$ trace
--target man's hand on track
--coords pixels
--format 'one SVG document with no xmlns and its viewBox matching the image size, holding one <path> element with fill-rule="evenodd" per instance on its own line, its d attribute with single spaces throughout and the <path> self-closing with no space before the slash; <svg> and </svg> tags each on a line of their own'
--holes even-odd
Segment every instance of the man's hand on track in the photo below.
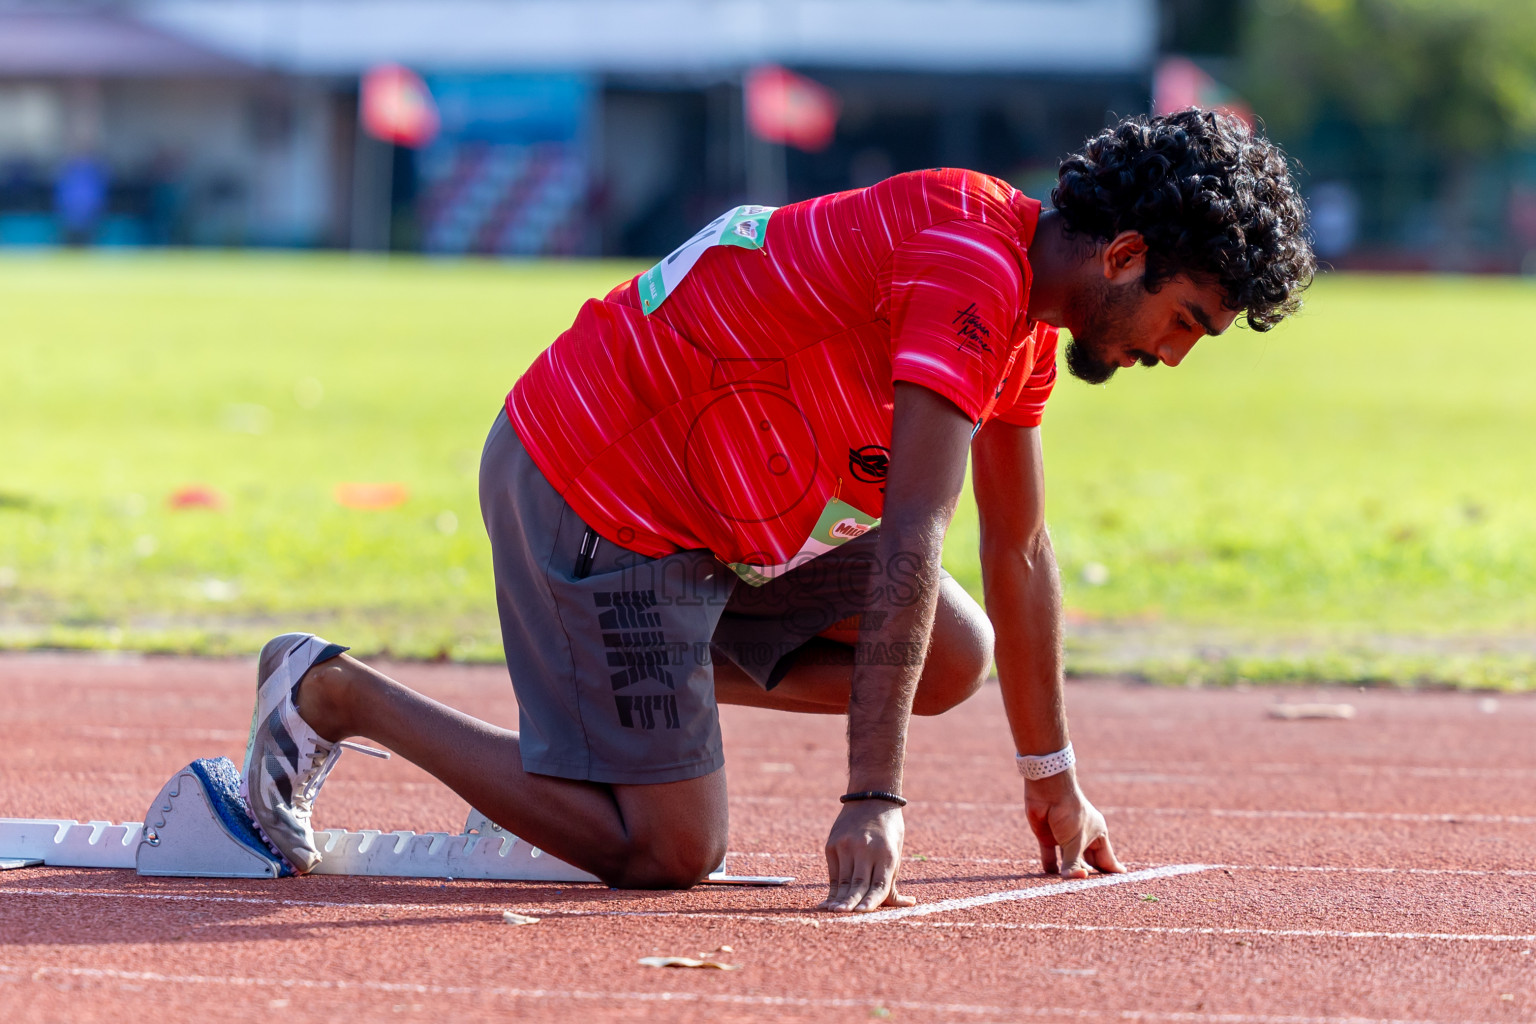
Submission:
<svg viewBox="0 0 1536 1024">
<path fill-rule="evenodd" d="M 829 875 L 829 895 L 817 908 L 829 911 L 871 911 L 883 907 L 902 907 L 915 905 L 917 899 L 899 894 L 896 884 L 904 840 L 904 821 L 900 807 L 879 799 L 845 803 L 830 833 L 826 847 Z"/>
<path fill-rule="evenodd" d="M 1074 769 L 1050 777 L 1026 782 L 1026 811 L 1029 824 L 1039 842 L 1043 871 L 1067 878 L 1087 878 L 1092 868 L 1105 873 L 1122 873 L 1126 870 L 1113 853 L 1104 817 L 1084 796 L 1077 784 Z"/>
</svg>

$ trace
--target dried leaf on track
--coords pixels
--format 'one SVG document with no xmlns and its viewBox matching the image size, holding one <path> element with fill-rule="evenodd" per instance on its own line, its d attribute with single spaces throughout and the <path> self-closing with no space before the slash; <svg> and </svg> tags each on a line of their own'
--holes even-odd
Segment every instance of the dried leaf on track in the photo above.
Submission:
<svg viewBox="0 0 1536 1024">
<path fill-rule="evenodd" d="M 524 915 L 509 911 L 503 911 L 502 918 L 503 923 L 510 925 L 518 926 L 534 924 L 540 922 L 539 918 Z"/>
<path fill-rule="evenodd" d="M 739 966 L 727 964 L 718 961 L 706 959 L 696 959 L 688 957 L 669 957 L 656 956 L 652 957 L 642 957 L 637 961 L 642 965 L 654 967 L 695 968 L 723 970 L 727 971 L 740 970 Z"/>
<path fill-rule="evenodd" d="M 1355 706 L 1348 704 L 1327 704 L 1319 703 L 1297 704 L 1282 704 L 1273 705 L 1269 709 L 1269 716 L 1280 720 L 1326 719 L 1346 720 L 1354 718 L 1356 714 Z"/>
</svg>

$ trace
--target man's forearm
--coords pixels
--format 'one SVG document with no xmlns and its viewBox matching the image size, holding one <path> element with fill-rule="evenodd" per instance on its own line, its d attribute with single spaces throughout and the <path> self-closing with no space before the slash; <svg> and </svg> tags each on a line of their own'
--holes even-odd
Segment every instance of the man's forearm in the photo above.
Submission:
<svg viewBox="0 0 1536 1024">
<path fill-rule="evenodd" d="M 1048 533 L 1042 527 L 1029 542 L 993 551 L 984 546 L 982 556 L 986 608 L 995 632 L 995 657 L 1005 708 L 1018 753 L 1038 756 L 1061 749 L 1069 740 L 1062 681 L 1062 607 L 1059 575 Z"/>
<path fill-rule="evenodd" d="M 871 579 L 872 596 L 862 621 L 879 625 L 861 628 L 855 655 L 849 710 L 850 791 L 901 791 L 906 730 L 931 631 L 937 602 L 942 529 L 895 530 L 882 536 L 878 554 L 882 571 Z"/>
</svg>

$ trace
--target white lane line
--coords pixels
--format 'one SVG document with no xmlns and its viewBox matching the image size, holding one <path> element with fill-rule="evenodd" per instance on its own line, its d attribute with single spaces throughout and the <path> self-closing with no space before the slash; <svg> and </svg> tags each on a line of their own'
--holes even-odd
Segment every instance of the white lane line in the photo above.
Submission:
<svg viewBox="0 0 1536 1024">
<path fill-rule="evenodd" d="M 864 998 L 827 998 L 676 991 L 614 991 L 527 989 L 496 986 L 451 986 L 425 983 L 181 974 L 97 968 L 0 964 L 0 975 L 20 976 L 13 979 L 38 981 L 53 976 L 120 982 L 129 988 L 145 984 L 223 986 L 237 988 L 292 990 L 368 991 L 381 993 L 582 1002 L 679 1003 L 775 1007 L 885 1009 L 996 1016 L 1005 1019 L 1033 1017 L 1136 1022 L 1189 1022 L 1193 1024 L 1447 1024 L 1436 1020 L 1412 1019 L 1141 1010 L 1128 1010 L 975 1005 L 886 999 L 874 995 Z"/>
<path fill-rule="evenodd" d="M 1536 825 L 1536 816 L 1500 815 L 1473 813 L 1426 813 L 1267 809 L 1236 809 L 1189 807 L 1100 806 L 1099 810 L 1105 814 L 1143 814 L 1163 816 L 1200 816 L 1243 819 L 1385 821 L 1417 823 Z M 980 811 L 990 814 L 1011 813 L 1023 817 L 1022 802 L 989 802 L 921 800 L 921 807 L 968 811 Z M 736 802 L 751 804 L 798 804 L 811 802 L 824 803 L 820 796 L 742 796 L 731 798 Z"/>
<path fill-rule="evenodd" d="M 28 890 L 0 889 L 0 894 L 78 896 L 175 902 L 220 902 L 275 907 L 313 907 L 352 910 L 389 910 L 495 914 L 510 909 L 551 920 L 562 918 L 669 918 L 684 921 L 718 921 L 819 927 L 823 925 L 859 924 L 881 913 L 858 915 L 787 913 L 778 914 L 649 910 L 553 910 L 543 905 L 514 906 L 507 904 L 442 904 L 358 903 L 81 890 Z M 903 927 L 1020 931 L 1235 936 L 1466 942 L 1536 945 L 1536 934 L 1477 934 L 1299 929 L 1133 926 L 1051 923 L 969 922 L 899 920 Z"/>
<path fill-rule="evenodd" d="M 1536 945 L 1536 934 L 1403 932 L 1327 929 L 1226 928 L 1211 926 L 1130 926 L 1042 922 L 966 922 L 900 919 L 896 923 L 903 928 L 973 929 L 1027 932 L 1112 933 L 1156 935 L 1352 939 L 1375 939 L 1411 942 L 1430 941 Z M 541 914 L 546 919 L 569 917 L 612 917 L 681 918 L 689 921 L 712 920 L 784 925 L 822 925 L 859 924 L 882 913 L 853 915 L 737 914 L 718 912 L 638 911 L 556 911 L 529 909 L 529 914 Z"/>
<path fill-rule="evenodd" d="M 874 923 L 959 910 L 998 903 L 1048 897 L 1103 887 L 1190 874 L 1210 869 L 1205 865 L 1185 864 L 1165 866 L 1127 873 L 1061 881 L 1027 888 L 996 892 L 850 916 L 838 915 L 792 915 L 797 923 Z M 4 888 L 0 892 L 17 895 L 113 898 L 158 900 L 170 902 L 201 902 L 288 907 L 351 909 L 408 909 L 418 911 L 488 912 L 496 908 L 485 905 L 349 903 L 337 901 L 263 899 L 248 897 L 62 889 Z M 619 910 L 581 911 L 544 910 L 543 916 L 672 917 L 691 918 L 701 916 L 687 911 L 629 911 Z M 726 914 L 721 916 L 734 919 L 751 919 L 754 915 Z M 790 915 L 756 915 L 782 921 Z"/>
<path fill-rule="evenodd" d="M 1309 774 L 1324 766 L 1313 763 L 1167 762 L 1096 759 L 1078 763 L 1085 771 L 1082 777 L 1103 780 L 1112 776 L 1121 776 L 1125 782 L 1165 778 L 1191 782 L 1198 780 L 1217 782 L 1234 777 Z M 1325 766 L 1330 773 L 1368 776 L 1473 779 L 1536 779 L 1536 768 L 1490 768 L 1387 764 L 1331 764 Z M 964 755 L 908 751 L 909 764 L 934 765 L 974 765 L 996 768 L 1008 755 Z M 731 747 L 732 764 L 743 768 L 754 762 L 778 763 L 783 756 L 783 749 Z M 795 754 L 801 762 L 832 761 L 841 767 L 847 754 L 839 748 Z"/>
<path fill-rule="evenodd" d="M 849 920 L 859 923 L 875 923 L 960 910 L 998 903 L 1046 897 L 1103 887 L 1185 875 L 1209 870 L 1208 865 L 1198 864 L 1172 865 L 1120 874 L 1099 875 L 1083 879 L 1075 879 L 1044 885 L 926 903 L 857 915 Z"/>
<path fill-rule="evenodd" d="M 964 922 L 925 921 L 903 923 L 913 927 L 962 928 L 1020 931 L 1108 932 L 1133 934 L 1283 937 L 1463 942 L 1536 944 L 1536 934 L 1403 932 L 1326 929 L 1225 928 L 1201 926 L 1128 926 L 1073 924 L 1042 922 Z"/>
<path fill-rule="evenodd" d="M 1470 823 L 1536 825 L 1536 816 L 1521 816 L 1459 813 L 1445 813 L 1431 814 L 1395 812 L 1269 810 L 1219 809 L 1181 809 L 1168 811 L 1148 808 L 1123 808 L 1122 811 L 1164 814 L 1208 814 L 1215 817 L 1236 818 L 1272 818 L 1276 819 L 1319 818 L 1330 820 L 1365 820 L 1425 823 Z"/>
<path fill-rule="evenodd" d="M 887 1001 L 874 996 L 866 999 L 840 999 L 669 991 L 596 991 L 452 985 L 368 980 L 344 980 L 179 974 L 99 968 L 44 966 L 34 967 L 0 964 L 0 974 L 25 975 L 35 980 L 53 975 L 121 981 L 128 983 L 155 983 L 189 985 L 219 985 L 231 987 L 375 992 L 442 996 L 498 996 L 511 999 L 636 1002 L 695 1002 L 742 1005 L 867 1008 L 878 1005 L 894 1008 L 977 1014 L 1017 1014 L 1014 1009 L 997 1006 Z M 1046 1015 L 1036 1009 L 1030 1015 Z"/>
<path fill-rule="evenodd" d="M 1536 869 L 1458 869 L 1402 867 L 1261 865 L 1220 863 L 1207 865 L 1214 870 L 1290 873 L 1315 873 L 1335 875 L 1363 874 L 1426 876 L 1505 877 L 1536 877 Z M 1034 874 L 1039 872 L 1039 858 L 977 858 L 934 855 L 911 855 L 903 859 L 908 863 L 964 864 L 1007 866 L 1019 866 L 1028 869 L 1020 874 Z M 762 851 L 732 851 L 727 857 L 821 862 L 823 855 L 815 853 L 782 853 Z"/>
<path fill-rule="evenodd" d="M 1475 813 L 1430 813 L 1323 810 L 1203 808 L 1199 807 L 1165 808 L 1129 806 L 1106 806 L 1099 809 L 1106 814 L 1125 814 L 1190 817 L 1195 816 L 1251 820 L 1324 820 L 1402 822 L 1406 823 L 1536 825 L 1536 816 L 1499 815 Z M 1014 808 L 1022 814 L 1022 808 L 1012 804 L 985 805 L 976 803 L 968 808 L 991 810 L 997 807 Z M 947 806 L 966 808 L 962 803 Z"/>
<path fill-rule="evenodd" d="M 506 904 L 418 903 L 392 903 L 289 899 L 268 897 L 89 889 L 0 886 L 0 896 L 78 897 L 192 903 L 221 903 L 277 907 L 435 911 L 463 913 L 491 913 L 506 909 Z M 1536 877 L 1536 870 L 1510 869 L 1447 869 L 1383 867 L 1338 867 L 1215 863 L 1203 866 L 1203 870 L 1306 874 L 1484 878 L 1489 877 L 1525 878 Z M 1098 886 L 1129 881 L 1145 876 L 1141 870 L 1131 875 L 1099 876 L 1086 880 L 1074 880 L 1017 891 L 1045 895 L 1084 888 L 1084 881 Z M 1038 868 L 1038 861 L 1030 859 L 935 857 L 922 857 L 922 862 L 941 864 L 968 864 Z M 685 911 L 592 911 L 572 910 L 552 912 L 565 916 L 699 916 Z M 764 915 L 720 914 L 721 918 L 783 922 L 837 921 L 841 919 L 828 915 Z M 819 853 L 729 852 L 728 857 L 775 860 L 818 861 Z M 1179 865 L 1172 873 L 1187 873 L 1181 869 L 1199 867 Z M 910 862 L 918 862 L 918 858 L 906 858 Z"/>
<path fill-rule="evenodd" d="M 1370 776 L 1406 776 L 1423 778 L 1478 779 L 1536 779 L 1536 768 L 1500 768 L 1444 767 L 1405 765 L 1344 765 L 1326 765 L 1329 773 Z M 1314 764 L 1256 763 L 1251 764 L 1182 762 L 1176 766 L 1185 770 L 1178 777 L 1193 773 L 1199 777 L 1218 780 L 1235 776 L 1254 775 L 1264 776 L 1279 775 L 1289 776 L 1317 771 L 1321 766 Z M 1104 772 L 1132 777 L 1145 773 L 1152 774 L 1170 771 L 1174 763 L 1095 761 L 1092 766 L 1100 770 L 1089 774 L 1094 778 L 1102 778 Z"/>
<path fill-rule="evenodd" d="M 1263 865 L 1218 864 L 1212 868 L 1225 870 L 1282 873 L 1365 874 L 1423 876 L 1504 877 L 1536 877 L 1536 870 L 1512 869 L 1453 869 L 1378 867 L 1342 867 Z"/>
</svg>

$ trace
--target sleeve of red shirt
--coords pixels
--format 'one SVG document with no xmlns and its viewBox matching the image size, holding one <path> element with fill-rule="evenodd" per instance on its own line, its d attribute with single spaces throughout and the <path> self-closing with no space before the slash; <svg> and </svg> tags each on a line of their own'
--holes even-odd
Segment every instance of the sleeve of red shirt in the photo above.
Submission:
<svg viewBox="0 0 1536 1024">
<path fill-rule="evenodd" d="M 973 421 L 979 420 L 1005 365 L 1025 294 L 1024 270 L 1007 240 L 995 229 L 978 222 L 959 220 L 930 227 L 907 238 L 892 252 L 889 291 L 893 380 L 919 384 L 951 400 Z"/>
<path fill-rule="evenodd" d="M 1051 393 L 1057 376 L 1056 364 L 1059 330 L 1053 327 L 1042 327 L 1037 334 L 1035 360 L 1028 379 L 1020 391 L 1013 405 L 997 414 L 994 419 L 1008 424 L 1025 427 L 1039 426 L 1042 420 L 1045 404 Z"/>
</svg>

